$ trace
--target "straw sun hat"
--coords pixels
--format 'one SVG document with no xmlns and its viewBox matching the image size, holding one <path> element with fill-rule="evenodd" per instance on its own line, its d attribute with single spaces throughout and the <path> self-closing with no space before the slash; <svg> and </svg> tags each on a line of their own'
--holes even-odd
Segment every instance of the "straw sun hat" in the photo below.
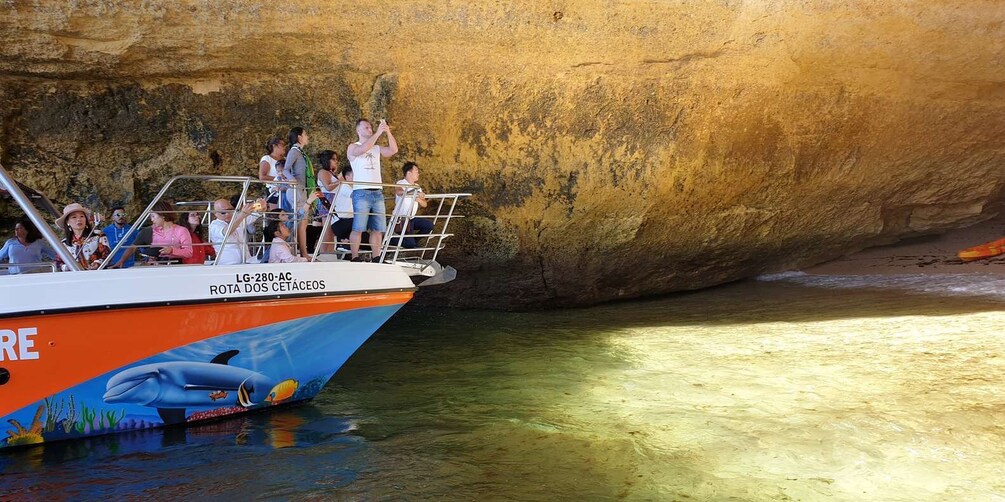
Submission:
<svg viewBox="0 0 1005 502">
<path fill-rule="evenodd" d="M 78 203 L 72 203 L 64 207 L 62 216 L 55 220 L 55 223 L 58 228 L 64 228 L 64 222 L 69 216 L 76 212 L 83 212 L 88 220 L 89 222 L 93 216 L 90 210 Z"/>
</svg>

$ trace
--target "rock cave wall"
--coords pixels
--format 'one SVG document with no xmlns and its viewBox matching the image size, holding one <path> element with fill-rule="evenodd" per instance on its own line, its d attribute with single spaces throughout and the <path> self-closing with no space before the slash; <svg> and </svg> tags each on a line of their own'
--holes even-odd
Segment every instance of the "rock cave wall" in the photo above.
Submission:
<svg viewBox="0 0 1005 502">
<path fill-rule="evenodd" d="M 266 138 L 300 124 L 310 131 L 313 152 L 330 147 L 344 157 L 356 117 L 388 118 L 402 150 L 384 164 L 384 181 L 395 181 L 404 160 L 417 160 L 428 192 L 472 192 L 443 260 L 460 271 L 454 283 L 422 291 L 419 300 L 459 306 L 517 308 L 581 305 L 706 287 L 764 273 L 819 263 L 870 246 L 977 223 L 1000 213 L 1005 176 L 1005 5 L 991 1 L 930 1 L 922 5 L 863 1 L 621 1 L 487 2 L 375 1 L 346 5 L 315 0 L 279 4 L 236 1 L 42 1 L 0 3 L 0 90 L 2 127 L 0 162 L 23 181 L 61 203 L 77 200 L 97 209 L 124 203 L 136 215 L 170 176 L 183 173 L 252 175 Z"/>
</svg>

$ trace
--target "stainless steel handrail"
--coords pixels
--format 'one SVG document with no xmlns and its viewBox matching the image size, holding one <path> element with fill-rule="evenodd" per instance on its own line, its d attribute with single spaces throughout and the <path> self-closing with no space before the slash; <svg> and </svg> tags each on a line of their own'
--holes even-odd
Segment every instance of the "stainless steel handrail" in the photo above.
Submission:
<svg viewBox="0 0 1005 502">
<path fill-rule="evenodd" d="M 42 268 L 50 268 L 52 272 L 57 272 L 57 265 L 53 262 L 22 262 L 20 263 L 0 263 L 0 269 L 21 268 L 29 268 L 33 269 Z M 9 274 L 12 275 L 18 275 L 25 272 L 21 272 L 17 274 Z"/>
<path fill-rule="evenodd" d="M 454 210 L 459 199 L 470 196 L 470 193 L 449 193 L 447 194 L 425 194 L 427 201 L 440 200 L 434 215 L 418 215 L 408 218 L 403 215 L 393 215 L 388 238 L 384 244 L 385 249 L 390 248 L 391 240 L 397 238 L 399 246 L 394 246 L 394 251 L 391 261 L 398 262 L 403 252 L 413 256 L 418 252 L 418 261 L 426 261 L 426 251 L 433 251 L 429 261 L 434 263 L 440 250 L 444 248 L 443 241 L 454 234 L 448 234 L 447 230 L 450 220 L 458 216 L 454 216 Z M 443 228 L 438 232 L 431 232 L 427 234 L 407 234 L 408 221 L 415 218 L 431 219 L 434 227 L 439 219 L 444 219 Z M 403 248 L 402 244 L 405 238 L 417 238 L 436 239 L 436 245 L 411 248 Z M 397 235 L 393 234 L 398 221 L 402 221 L 401 231 Z M 444 215 L 444 207 L 449 201 L 449 205 Z M 418 194 L 414 194 L 412 203 L 415 203 L 414 199 Z"/>
<path fill-rule="evenodd" d="M 331 220 L 336 211 L 334 203 L 323 221 L 321 235 L 316 243 L 311 257 L 311 261 L 316 261 L 321 249 L 322 245 L 328 243 L 322 239 L 331 225 Z M 378 188 L 419 188 L 419 185 L 411 185 L 380 183 L 356 181 L 351 182 L 341 181 L 340 185 L 344 183 L 350 185 L 354 191 L 357 185 L 365 187 Z M 389 231 L 385 231 L 380 250 L 377 254 L 382 260 L 384 252 L 389 241 L 388 237 Z M 333 248 L 337 247 L 338 241 L 332 241 Z M 377 213 L 365 213 L 370 216 Z M 353 218 L 358 213 L 353 212 Z M 374 250 L 371 250 L 371 255 L 374 255 Z M 385 212 L 384 217 L 388 216 Z M 415 197 L 413 196 L 413 204 Z"/>
<path fill-rule="evenodd" d="M 334 203 L 323 220 L 322 227 L 322 231 L 318 241 L 315 245 L 314 250 L 311 257 L 311 261 L 316 261 L 321 249 L 322 245 L 328 243 L 322 239 L 330 228 L 332 216 L 337 213 Z M 368 182 L 349 182 L 341 181 L 340 186 L 344 183 L 350 185 L 352 190 L 356 190 L 356 185 L 367 187 L 382 188 L 419 188 L 418 185 L 412 185 L 392 184 Z M 377 254 L 383 259 L 384 250 L 388 241 L 387 236 L 390 232 L 385 230 L 380 252 Z M 333 248 L 337 248 L 338 242 L 333 240 L 332 244 Z M 378 213 L 365 213 L 369 216 Z M 353 212 L 353 218 L 358 213 Z M 371 256 L 375 252 L 371 250 Z"/>
<path fill-rule="evenodd" d="M 443 241 L 453 235 L 446 231 L 449 220 L 462 216 L 453 214 L 457 203 L 461 198 L 470 197 L 470 193 L 449 193 L 445 194 L 425 194 L 426 200 L 439 201 L 435 214 L 410 217 L 391 211 L 388 223 L 379 250 L 370 250 L 371 255 L 376 257 L 382 262 L 389 258 L 392 263 L 399 263 L 403 254 L 421 261 L 426 261 L 427 252 L 433 252 L 429 261 L 435 261 L 440 250 L 444 248 Z M 443 227 L 440 231 L 427 234 L 407 233 L 406 223 L 412 219 L 431 219 L 434 226 L 443 219 Z M 359 185 L 386 188 L 402 188 L 406 190 L 404 197 L 411 200 L 411 204 L 416 204 L 419 193 L 411 189 L 420 188 L 416 185 L 352 182 Z M 311 257 L 311 261 L 316 261 L 321 252 L 322 246 L 330 243 L 323 238 L 337 209 L 333 206 L 323 221 L 322 236 L 317 243 Z M 410 248 L 405 248 L 401 245 L 404 239 L 411 237 L 435 240 L 436 245 Z M 330 242 L 337 253 L 338 242 L 334 240 Z M 400 232 L 394 231 L 399 222 L 402 223 Z M 396 238 L 399 245 L 390 244 Z M 368 217 L 376 213 L 367 213 Z"/>
<path fill-rule="evenodd" d="M 0 165 L 0 182 L 11 195 L 54 250 L 60 257 L 66 266 L 75 271 L 83 270 L 75 258 L 63 244 L 24 193 L 2 165 Z"/>
<path fill-rule="evenodd" d="M 455 215 L 454 210 L 459 199 L 471 195 L 467 193 L 451 193 L 447 194 L 424 194 L 428 201 L 439 201 L 434 214 L 415 215 L 415 219 L 431 219 L 435 226 L 443 219 L 443 228 L 428 234 L 408 233 L 406 223 L 413 218 L 392 212 L 379 249 L 369 251 L 381 261 L 390 257 L 392 262 L 398 262 L 406 252 L 410 259 L 428 263 L 426 257 L 429 252 L 434 263 L 440 250 L 444 248 L 443 241 L 454 234 L 447 233 L 447 226 L 452 218 L 464 216 Z M 251 185 L 288 185 L 287 193 L 291 194 L 294 221 L 300 223 L 299 218 L 309 218 L 308 213 L 298 218 L 298 183 L 294 181 L 264 181 L 248 176 L 179 175 L 170 178 L 130 226 L 129 230 L 110 252 L 108 256 L 113 256 L 126 249 L 140 246 L 126 245 L 142 228 L 156 204 L 168 194 L 171 188 L 181 181 L 236 183 L 241 184 L 241 191 L 235 211 L 243 207 L 248 198 Z M 40 231 L 67 266 L 74 270 L 83 270 L 27 197 L 4 169 L 0 165 L 0 180 Z M 350 184 L 354 190 L 360 187 L 406 189 L 404 196 L 416 205 L 419 193 L 416 185 L 362 182 L 355 181 Z M 324 245 L 328 243 L 324 238 L 337 212 L 334 203 L 322 221 L 323 228 L 309 259 L 315 262 Z M 212 201 L 179 202 L 176 207 L 188 207 L 195 206 L 205 208 L 204 223 L 213 210 Z M 402 240 L 410 237 L 427 239 L 430 244 L 407 249 L 401 246 Z M 212 263 L 217 265 L 226 246 L 238 246 L 237 242 L 228 242 L 225 236 Z M 233 217 L 226 228 L 226 236 L 231 236 L 235 229 L 236 222 Z M 101 263 L 97 270 L 106 269 L 112 263 L 110 259 Z M 334 238 L 331 242 L 333 251 L 339 243 Z M 401 231 L 395 232 L 397 222 L 401 222 Z M 171 213 L 185 213 L 187 210 L 172 210 Z M 398 245 L 392 246 L 391 240 L 398 238 Z M 207 237 L 206 245 L 214 245 Z M 266 216 L 272 211 L 260 211 Z M 39 264 L 23 264 L 29 266 Z"/>
<path fill-rule="evenodd" d="M 247 193 L 251 184 L 267 184 L 259 179 L 245 176 L 219 176 L 197 175 L 179 175 L 170 178 L 133 223 L 127 232 L 111 252 L 109 256 L 115 256 L 119 250 L 134 246 L 125 245 L 133 235 L 139 232 L 142 224 L 146 222 L 155 204 L 160 201 L 172 186 L 177 182 L 183 180 L 188 180 L 205 182 L 240 183 L 242 188 L 237 207 L 243 207 L 244 203 L 247 198 Z M 224 241 L 222 242 L 214 260 L 213 265 L 217 264 L 227 245 L 237 246 L 237 243 L 228 243 L 226 237 L 231 235 L 236 221 L 232 218 L 227 227 Z M 273 181 L 268 183 L 273 184 L 288 185 L 293 188 L 298 184 L 293 181 Z M 106 268 L 110 260 L 106 260 L 99 268 L 99 270 Z M 295 205 L 296 195 L 296 190 L 292 190 Z M 180 211 L 171 211 L 175 213 Z"/>
</svg>

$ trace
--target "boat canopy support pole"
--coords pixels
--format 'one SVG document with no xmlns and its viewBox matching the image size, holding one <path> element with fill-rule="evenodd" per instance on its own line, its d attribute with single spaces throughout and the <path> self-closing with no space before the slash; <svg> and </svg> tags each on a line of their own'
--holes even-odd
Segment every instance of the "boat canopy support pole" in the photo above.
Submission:
<svg viewBox="0 0 1005 502">
<path fill-rule="evenodd" d="M 77 261 L 56 235 L 47 221 L 43 219 L 34 205 L 2 165 L 0 165 L 0 181 L 5 189 L 9 192 L 31 221 L 40 232 L 52 248 L 61 258 L 65 265 L 76 271 L 83 270 Z"/>
</svg>

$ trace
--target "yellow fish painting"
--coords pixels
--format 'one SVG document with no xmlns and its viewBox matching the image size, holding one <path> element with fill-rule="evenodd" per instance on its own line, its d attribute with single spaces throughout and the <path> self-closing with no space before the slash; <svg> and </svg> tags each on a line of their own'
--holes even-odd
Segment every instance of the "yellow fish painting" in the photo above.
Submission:
<svg viewBox="0 0 1005 502">
<path fill-rule="evenodd" d="M 287 379 L 274 386 L 269 394 L 265 399 L 265 401 L 275 404 L 291 398 L 294 394 L 299 385 L 299 381 L 292 379 Z"/>
</svg>

